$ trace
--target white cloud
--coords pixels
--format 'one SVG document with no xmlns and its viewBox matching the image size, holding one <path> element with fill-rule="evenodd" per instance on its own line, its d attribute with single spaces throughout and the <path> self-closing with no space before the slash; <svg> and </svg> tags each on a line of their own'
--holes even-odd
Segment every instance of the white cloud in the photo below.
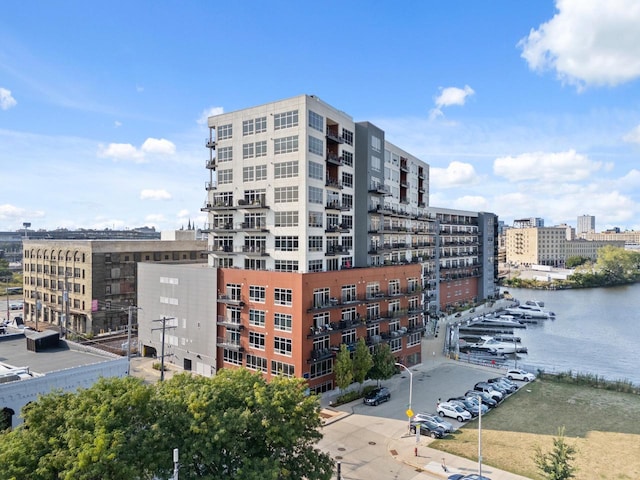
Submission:
<svg viewBox="0 0 640 480">
<path fill-rule="evenodd" d="M 556 5 L 558 12 L 551 20 L 530 31 L 529 35 L 518 42 L 518 47 L 522 48 L 522 56 L 532 70 L 540 72 L 553 69 L 563 83 L 574 85 L 580 90 L 590 86 L 615 86 L 640 77 L 640 3 L 635 0 L 557 0 Z"/>
<path fill-rule="evenodd" d="M 140 163 L 145 161 L 144 154 L 131 144 L 125 143 L 112 143 L 105 147 L 99 144 L 98 155 L 102 157 L 108 157 L 117 161 L 120 160 L 132 160 L 135 162 Z"/>
<path fill-rule="evenodd" d="M 140 200 L 170 200 L 172 197 L 170 193 L 163 189 L 155 190 L 149 189 L 145 189 L 140 192 Z"/>
<path fill-rule="evenodd" d="M 144 87 L 143 87 L 139 85 L 136 86 L 136 90 L 138 93 L 142 93 L 144 91 Z"/>
<path fill-rule="evenodd" d="M 490 211 L 490 205 L 489 200 L 482 196 L 477 196 L 468 195 L 458 198 L 453 201 L 453 204 L 450 208 L 465 210 L 478 211 Z"/>
<path fill-rule="evenodd" d="M 210 108 L 203 111 L 200 116 L 196 121 L 199 125 L 207 125 L 208 119 L 208 117 L 222 114 L 224 111 L 223 107 L 210 107 Z"/>
<path fill-rule="evenodd" d="M 159 139 L 149 138 L 142 144 L 141 150 L 146 153 L 167 155 L 171 155 L 175 153 L 176 149 L 174 144 L 168 140 L 164 139 Z"/>
<path fill-rule="evenodd" d="M 472 164 L 453 161 L 445 168 L 430 167 L 430 180 L 431 188 L 449 188 L 476 183 L 478 180 L 478 176 Z"/>
<path fill-rule="evenodd" d="M 161 139 L 147 138 L 139 150 L 134 145 L 127 143 L 111 143 L 106 147 L 99 145 L 97 154 L 101 157 L 108 157 L 117 160 L 131 160 L 137 163 L 143 163 L 147 161 L 146 154 L 174 155 L 176 149 L 175 145 L 167 139 Z"/>
<path fill-rule="evenodd" d="M 0 109 L 7 110 L 15 106 L 18 103 L 12 95 L 10 90 L 0 87 Z"/>
<path fill-rule="evenodd" d="M 122 123 L 119 121 L 115 121 L 114 124 L 115 127 L 118 128 L 122 126 Z"/>
<path fill-rule="evenodd" d="M 638 125 L 632 130 L 630 132 L 623 136 L 623 140 L 630 143 L 636 143 L 640 144 L 640 125 Z"/>
<path fill-rule="evenodd" d="M 145 217 L 145 222 L 155 225 L 162 223 L 164 223 L 166 220 L 165 216 L 161 214 L 151 214 L 146 216 Z"/>
<path fill-rule="evenodd" d="M 463 89 L 455 87 L 440 88 L 441 92 L 434 100 L 436 107 L 431 110 L 429 116 L 432 121 L 437 118 L 443 116 L 442 108 L 454 105 L 459 105 L 461 106 L 465 104 L 467 98 L 475 93 L 473 89 L 467 85 Z"/>
<path fill-rule="evenodd" d="M 573 149 L 565 152 L 553 153 L 540 152 L 526 153 L 516 156 L 510 156 L 498 158 L 494 161 L 493 170 L 494 174 L 515 182 L 533 180 L 549 183 L 573 182 L 583 180 L 587 178 L 602 167 L 602 163 L 591 161 L 587 156 L 576 153 Z"/>
</svg>

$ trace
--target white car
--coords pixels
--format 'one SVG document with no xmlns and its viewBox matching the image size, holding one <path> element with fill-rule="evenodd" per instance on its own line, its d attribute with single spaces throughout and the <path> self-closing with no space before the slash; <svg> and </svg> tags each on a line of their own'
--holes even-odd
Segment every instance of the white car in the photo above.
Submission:
<svg viewBox="0 0 640 480">
<path fill-rule="evenodd" d="M 418 422 L 422 420 L 429 420 L 434 422 L 438 424 L 438 426 L 442 427 L 445 433 L 450 433 L 454 431 L 454 427 L 451 423 L 447 421 L 442 419 L 439 415 L 435 414 L 425 413 L 417 413 L 411 420 Z"/>
<path fill-rule="evenodd" d="M 437 408 L 437 413 L 441 416 L 445 416 L 457 419 L 460 423 L 466 420 L 470 420 L 472 416 L 469 412 L 458 405 L 451 402 L 441 402 Z"/>
<path fill-rule="evenodd" d="M 526 371 L 519 369 L 513 369 L 506 372 L 506 377 L 511 380 L 516 380 L 528 382 L 536 379 L 535 375 Z"/>
</svg>

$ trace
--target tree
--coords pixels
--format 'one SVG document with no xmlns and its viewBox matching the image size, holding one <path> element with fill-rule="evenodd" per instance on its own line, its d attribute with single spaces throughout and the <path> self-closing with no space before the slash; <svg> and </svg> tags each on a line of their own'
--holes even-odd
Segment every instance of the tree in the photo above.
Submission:
<svg viewBox="0 0 640 480">
<path fill-rule="evenodd" d="M 587 257 L 579 256 L 569 256 L 566 261 L 565 264 L 567 268 L 574 268 L 578 266 L 584 265 L 584 264 L 589 262 L 589 259 Z"/>
<path fill-rule="evenodd" d="M 577 470 L 572 464 L 575 458 L 576 451 L 575 447 L 566 443 L 564 437 L 564 426 L 558 430 L 558 436 L 553 439 L 553 450 L 548 453 L 543 453 L 540 447 L 537 446 L 534 460 L 537 466 L 546 476 L 547 480 L 564 480 L 576 477 L 573 473 Z"/>
<path fill-rule="evenodd" d="M 615 247 L 611 245 L 606 245 L 598 250 L 598 257 L 596 265 L 600 271 L 606 276 L 610 283 L 614 284 L 634 281 L 638 276 L 638 262 L 640 253 L 628 251 L 623 248 Z"/>
<path fill-rule="evenodd" d="M 262 375 L 244 369 L 220 370 L 214 378 L 180 375 L 155 385 L 146 385 L 137 379 L 103 379 L 92 387 L 74 394 L 53 393 L 42 397 L 24 409 L 25 425 L 0 436 L 0 479 L 79 479 L 83 480 L 168 478 L 172 473 L 172 448 L 180 448 L 180 474 L 185 478 L 268 480 L 330 480 L 333 467 L 332 458 L 313 447 L 321 437 L 318 396 L 306 394 L 307 385 L 304 379 L 277 377 L 268 384 Z"/>
<path fill-rule="evenodd" d="M 340 349 L 337 354 L 336 357 L 334 370 L 335 374 L 336 383 L 339 389 L 342 390 L 346 389 L 353 381 L 353 364 L 350 352 L 346 344 L 341 344 Z"/>
<path fill-rule="evenodd" d="M 352 361 L 353 379 L 356 382 L 362 384 L 373 365 L 373 361 L 371 353 L 368 348 L 364 339 L 360 338 L 357 342 Z"/>
<path fill-rule="evenodd" d="M 380 380 L 385 380 L 391 378 L 396 372 L 395 364 L 396 360 L 392 354 L 389 345 L 386 343 L 375 345 L 372 361 L 373 359 L 373 365 L 368 374 L 369 378 L 377 380 L 379 385 Z"/>
</svg>

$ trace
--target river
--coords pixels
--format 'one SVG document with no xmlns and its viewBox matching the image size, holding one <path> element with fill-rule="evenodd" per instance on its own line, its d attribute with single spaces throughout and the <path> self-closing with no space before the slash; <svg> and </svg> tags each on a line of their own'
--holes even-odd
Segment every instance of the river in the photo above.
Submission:
<svg viewBox="0 0 640 480">
<path fill-rule="evenodd" d="M 559 372 L 568 371 L 595 374 L 610 380 L 627 380 L 640 386 L 640 282 L 632 285 L 606 288 L 558 290 L 507 289 L 519 301 L 538 300 L 545 302 L 545 309 L 556 313 L 556 320 L 543 320 L 536 324 L 528 325 L 526 330 L 519 330 L 514 333 L 522 338 L 522 344 L 528 348 L 528 354 L 519 355 L 517 366 L 535 371 L 539 368 L 549 372 Z"/>
</svg>

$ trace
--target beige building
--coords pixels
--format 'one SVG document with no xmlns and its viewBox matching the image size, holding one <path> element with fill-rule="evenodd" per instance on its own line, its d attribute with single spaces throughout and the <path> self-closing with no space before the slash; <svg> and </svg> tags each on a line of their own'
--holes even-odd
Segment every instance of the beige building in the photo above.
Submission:
<svg viewBox="0 0 640 480">
<path fill-rule="evenodd" d="M 611 241 L 622 242 L 628 244 L 640 244 L 640 231 L 633 231 L 616 233 L 611 231 L 597 233 L 595 232 L 589 232 L 584 235 L 584 239 L 592 241 Z"/>
<path fill-rule="evenodd" d="M 195 231 L 185 231 L 171 234 L 168 239 L 154 240 L 25 240 L 23 268 L 25 305 L 24 310 L 25 320 L 63 326 L 73 332 L 98 334 L 103 331 L 116 330 L 127 324 L 127 307 L 137 303 L 137 262 L 189 263 L 206 261 L 206 241 L 195 239 Z"/>
<path fill-rule="evenodd" d="M 586 257 L 592 260 L 597 260 L 597 250 L 606 245 L 613 245 L 619 247 L 624 247 L 624 242 L 618 241 L 603 241 L 567 240 L 572 237 L 568 232 L 568 226 L 553 227 L 511 229 L 505 230 L 506 260 L 508 264 L 525 266 L 538 265 L 544 265 L 558 267 L 564 267 L 567 258 L 574 256 Z"/>
</svg>

